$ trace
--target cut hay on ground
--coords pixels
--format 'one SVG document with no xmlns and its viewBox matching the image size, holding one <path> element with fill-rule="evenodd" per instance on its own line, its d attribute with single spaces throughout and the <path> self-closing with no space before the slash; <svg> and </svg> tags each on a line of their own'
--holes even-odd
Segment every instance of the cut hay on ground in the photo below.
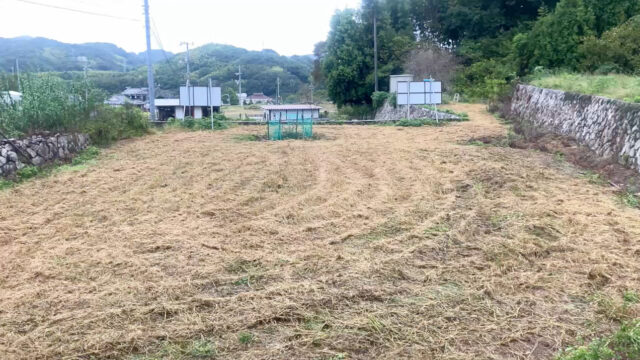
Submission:
<svg viewBox="0 0 640 360">
<path fill-rule="evenodd" d="M 598 336 L 616 327 L 619 320 L 638 316 L 638 308 L 619 306 L 623 291 L 640 289 L 640 212 L 620 206 L 610 188 L 590 183 L 572 167 L 548 154 L 526 150 L 460 145 L 473 137 L 504 135 L 505 128 L 478 106 L 459 106 L 456 110 L 469 112 L 472 121 L 435 128 L 357 127 L 317 127 L 325 139 L 314 141 L 255 142 L 240 141 L 264 129 L 240 127 L 224 132 L 165 133 L 122 143 L 105 152 L 92 167 L 36 180 L 0 193 L 0 357 L 4 359 L 113 358 L 191 358 L 216 355 L 224 359 L 545 359 L 580 337 Z"/>
</svg>

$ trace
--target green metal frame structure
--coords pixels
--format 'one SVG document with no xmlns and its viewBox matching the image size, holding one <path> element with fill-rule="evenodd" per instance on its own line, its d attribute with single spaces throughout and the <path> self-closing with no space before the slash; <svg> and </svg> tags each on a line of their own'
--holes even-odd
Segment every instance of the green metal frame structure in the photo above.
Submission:
<svg viewBox="0 0 640 360">
<path fill-rule="evenodd" d="M 309 139 L 313 137 L 313 118 L 303 119 L 294 118 L 296 119 L 283 119 L 269 120 L 267 124 L 267 137 L 269 140 L 276 141 L 287 139 Z"/>
</svg>

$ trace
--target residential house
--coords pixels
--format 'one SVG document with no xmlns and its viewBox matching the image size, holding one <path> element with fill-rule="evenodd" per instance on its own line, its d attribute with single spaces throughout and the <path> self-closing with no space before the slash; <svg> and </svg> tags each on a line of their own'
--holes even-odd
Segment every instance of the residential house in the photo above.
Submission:
<svg viewBox="0 0 640 360">
<path fill-rule="evenodd" d="M 0 92 L 0 101 L 5 102 L 3 103 L 10 104 L 17 103 L 22 101 L 22 93 L 13 91 L 3 91 L 5 92 Z"/>
<path fill-rule="evenodd" d="M 114 95 L 105 101 L 105 104 L 113 107 L 119 107 L 127 105 L 132 105 L 139 108 L 143 110 L 149 110 L 146 106 L 148 99 L 148 88 L 131 88 L 127 87 L 121 94 Z"/>
<path fill-rule="evenodd" d="M 126 96 L 122 94 L 118 94 L 111 97 L 105 101 L 105 104 L 114 107 L 119 107 L 124 106 L 128 104 L 139 108 L 145 110 L 146 102 L 141 100 L 133 100 Z"/>
<path fill-rule="evenodd" d="M 267 96 L 263 93 L 254 93 L 254 94 L 250 96 L 246 99 L 249 104 L 268 104 L 273 103 L 273 99 L 272 98 Z"/>
<path fill-rule="evenodd" d="M 148 100 L 149 92 L 148 88 L 130 88 L 128 87 L 121 93 L 130 100 L 134 101 L 138 101 L 147 102 Z"/>
<path fill-rule="evenodd" d="M 166 121 L 170 118 L 183 119 L 187 116 L 197 119 L 211 116 L 211 111 L 219 113 L 222 103 L 220 87 L 212 87 L 184 86 L 180 88 L 180 99 L 156 99 L 155 103 L 157 108 L 159 121 Z"/>
</svg>

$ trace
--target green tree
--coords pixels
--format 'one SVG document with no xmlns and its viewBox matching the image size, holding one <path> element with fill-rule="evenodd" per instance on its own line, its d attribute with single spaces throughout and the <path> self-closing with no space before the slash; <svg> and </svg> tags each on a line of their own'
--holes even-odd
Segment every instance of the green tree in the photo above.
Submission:
<svg viewBox="0 0 640 360">
<path fill-rule="evenodd" d="M 324 62 L 324 68 L 327 78 L 327 87 L 330 98 L 340 107 L 349 104 L 362 104 L 370 101 L 370 95 L 373 91 L 373 85 L 366 81 L 372 70 L 372 62 L 373 54 L 370 47 L 366 45 L 366 37 L 364 36 L 363 25 L 359 20 L 355 10 L 348 9 L 335 14 L 332 20 L 331 29 L 327 42 L 327 55 Z"/>
<path fill-rule="evenodd" d="M 605 72 L 609 72 L 615 70 L 619 72 L 631 73 L 638 72 L 640 68 L 640 15 L 629 20 L 623 24 L 604 33 L 600 39 L 594 36 L 587 38 L 579 50 L 584 59 L 581 65 L 581 69 L 592 72 L 596 71 Z"/>
<path fill-rule="evenodd" d="M 597 35 L 601 35 L 606 31 L 623 23 L 634 16 L 640 14 L 640 1 L 636 0 L 585 0 L 585 4 L 594 13 L 594 29 Z"/>
<path fill-rule="evenodd" d="M 332 20 L 332 29 L 326 44 L 326 54 L 323 61 L 329 97 L 340 106 L 348 104 L 371 104 L 375 78 L 374 73 L 374 33 L 373 29 L 374 13 L 377 20 L 378 48 L 378 77 L 381 90 L 388 90 L 389 75 L 403 71 L 403 66 L 409 53 L 416 45 L 411 18 L 410 0 L 364 0 L 360 11 L 348 10 L 337 13 Z"/>
<path fill-rule="evenodd" d="M 547 68 L 561 68 L 576 69 L 580 63 L 580 56 L 578 50 L 586 36 L 594 35 L 593 29 L 595 20 L 592 11 L 585 5 L 583 0 L 560 0 L 554 12 L 540 18 L 535 24 L 531 32 L 515 35 L 513 42 L 516 53 L 516 62 L 521 73 L 525 73 L 539 66 Z"/>
<path fill-rule="evenodd" d="M 223 101 L 228 101 L 230 105 L 239 105 L 239 98 L 234 88 L 226 88 L 223 95 Z"/>
</svg>

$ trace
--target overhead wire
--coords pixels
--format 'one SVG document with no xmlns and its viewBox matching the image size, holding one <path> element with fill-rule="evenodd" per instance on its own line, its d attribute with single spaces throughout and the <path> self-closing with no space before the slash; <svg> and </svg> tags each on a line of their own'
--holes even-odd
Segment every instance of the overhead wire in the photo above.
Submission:
<svg viewBox="0 0 640 360">
<path fill-rule="evenodd" d="M 79 13 L 89 15 L 115 19 L 136 22 L 141 22 L 140 19 L 129 18 L 97 12 L 89 11 L 50 4 L 46 4 L 30 0 L 14 0 L 16 1 L 28 4 L 44 7 L 67 11 Z"/>
<path fill-rule="evenodd" d="M 153 17 L 151 17 L 152 32 L 156 41 L 162 52 L 163 57 L 164 57 L 166 62 L 174 72 L 179 72 L 178 70 L 170 60 L 163 46 L 158 29 L 157 28 L 156 23 Z"/>
</svg>

